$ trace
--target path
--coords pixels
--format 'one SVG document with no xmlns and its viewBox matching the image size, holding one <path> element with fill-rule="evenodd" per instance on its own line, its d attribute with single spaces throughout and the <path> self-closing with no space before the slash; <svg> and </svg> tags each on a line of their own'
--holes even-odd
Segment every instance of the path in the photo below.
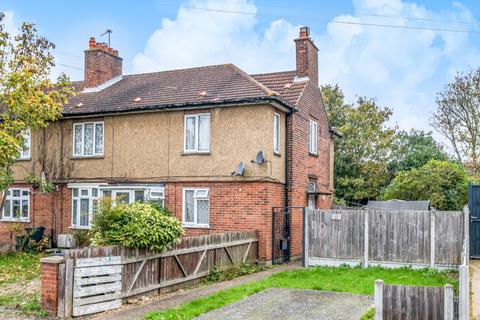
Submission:
<svg viewBox="0 0 480 320">
<path fill-rule="evenodd" d="M 476 320 L 480 320 L 480 260 L 476 259 L 477 260 L 471 259 L 470 262 L 470 266 L 471 288 L 471 318 Z"/>
<path fill-rule="evenodd" d="M 318 319 L 327 320 L 357 320 L 374 305 L 373 297 L 366 295 L 358 295 L 349 293 L 331 292 L 324 291 L 280 288 L 269 288 L 239 301 L 215 310 L 209 312 L 197 318 L 199 320 L 214 320 L 218 319 L 227 320 L 266 320 L 270 319 L 287 320 L 293 319 L 314 320 Z"/>
<path fill-rule="evenodd" d="M 140 305 L 125 305 L 121 308 L 107 313 L 103 313 L 91 318 L 97 319 L 126 320 L 141 319 L 146 314 L 152 311 L 158 311 L 172 308 L 178 305 L 184 304 L 201 297 L 210 295 L 218 291 L 227 289 L 235 286 L 254 281 L 263 279 L 273 274 L 284 271 L 291 270 L 301 267 L 300 262 L 295 262 L 274 267 L 265 271 L 245 276 L 228 281 L 216 283 L 208 286 L 203 286 L 188 290 L 174 292 L 173 294 L 159 295 L 157 300 Z"/>
</svg>

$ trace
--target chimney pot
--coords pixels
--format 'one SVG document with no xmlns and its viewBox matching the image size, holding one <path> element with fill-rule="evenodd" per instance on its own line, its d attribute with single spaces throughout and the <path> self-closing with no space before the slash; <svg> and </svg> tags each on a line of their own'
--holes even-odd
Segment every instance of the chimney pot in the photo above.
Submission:
<svg viewBox="0 0 480 320">
<path fill-rule="evenodd" d="M 299 34 L 299 38 L 309 38 L 310 36 L 310 28 L 305 26 L 306 27 L 301 27 L 300 30 Z"/>
<path fill-rule="evenodd" d="M 315 45 L 310 37 L 310 27 L 301 27 L 299 33 L 299 38 L 295 39 L 296 49 L 296 73 L 297 77 L 302 78 L 307 77 L 316 85 L 318 85 L 318 49 Z"/>
<path fill-rule="evenodd" d="M 89 47 L 90 49 L 95 47 L 96 42 L 94 37 L 90 37 L 89 42 Z"/>
<path fill-rule="evenodd" d="M 114 56 L 118 56 L 118 50 L 113 50 L 112 53 Z"/>
<path fill-rule="evenodd" d="M 95 38 L 91 37 L 89 40 L 89 48 L 85 52 L 85 57 L 84 88 L 94 88 L 112 79 L 122 75 L 122 58 L 118 56 L 118 51 L 111 48 L 105 43 L 99 42 L 95 42 Z"/>
</svg>

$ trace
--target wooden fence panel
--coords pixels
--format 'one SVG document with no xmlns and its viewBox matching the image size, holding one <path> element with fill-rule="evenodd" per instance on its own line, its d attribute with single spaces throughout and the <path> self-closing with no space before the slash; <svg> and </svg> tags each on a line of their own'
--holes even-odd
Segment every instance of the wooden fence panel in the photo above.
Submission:
<svg viewBox="0 0 480 320">
<path fill-rule="evenodd" d="M 444 265 L 457 266 L 461 264 L 461 258 L 460 254 L 462 251 L 463 238 L 464 230 L 463 231 L 464 218 L 462 212 L 444 212 L 439 211 L 434 212 L 435 222 L 435 263 Z"/>
<path fill-rule="evenodd" d="M 332 210 L 312 210 L 306 209 L 309 210 L 308 219 L 308 231 L 309 256 L 319 258 L 344 259 L 362 259 L 364 250 L 364 215 L 362 211 L 358 210 L 343 210 L 339 212 Z"/>
<path fill-rule="evenodd" d="M 429 263 L 430 259 L 430 234 L 431 230 L 430 221 L 430 212 L 426 211 L 394 211 L 372 210 L 369 213 L 369 259 L 373 261 L 403 262 L 410 263 Z"/>
</svg>

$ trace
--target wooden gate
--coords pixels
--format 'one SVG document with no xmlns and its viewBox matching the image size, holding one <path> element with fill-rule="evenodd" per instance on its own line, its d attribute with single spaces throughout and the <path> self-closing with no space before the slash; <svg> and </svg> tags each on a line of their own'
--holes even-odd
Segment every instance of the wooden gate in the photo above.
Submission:
<svg viewBox="0 0 480 320">
<path fill-rule="evenodd" d="M 77 259 L 74 267 L 73 304 L 72 316 L 79 316 L 117 308 L 122 305 L 121 295 L 122 293 L 122 262 L 120 256 L 103 257 L 85 258 Z"/>
</svg>

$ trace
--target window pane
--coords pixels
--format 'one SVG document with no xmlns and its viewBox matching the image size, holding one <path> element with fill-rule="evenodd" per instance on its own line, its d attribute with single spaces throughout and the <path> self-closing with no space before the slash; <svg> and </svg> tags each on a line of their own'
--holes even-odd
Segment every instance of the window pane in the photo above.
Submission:
<svg viewBox="0 0 480 320">
<path fill-rule="evenodd" d="M 274 120 L 274 150 L 275 152 L 279 152 L 279 116 L 276 114 L 275 113 Z"/>
<path fill-rule="evenodd" d="M 89 199 L 81 199 L 80 202 L 80 225 L 83 226 L 88 226 L 89 224 Z"/>
<path fill-rule="evenodd" d="M 184 222 L 194 223 L 194 190 L 186 190 L 185 193 L 184 205 L 185 209 L 185 218 L 184 216 L 185 221 Z"/>
<path fill-rule="evenodd" d="M 150 192 L 150 198 L 154 198 L 158 199 L 159 198 L 163 198 L 163 192 Z"/>
<path fill-rule="evenodd" d="M 98 189 L 94 188 L 92 190 L 92 197 L 96 198 L 97 196 L 98 198 Z"/>
<path fill-rule="evenodd" d="M 71 190 L 73 190 L 73 197 L 78 197 L 78 189 L 75 188 Z"/>
<path fill-rule="evenodd" d="M 28 204 L 28 200 L 22 200 L 22 212 L 21 214 L 22 218 L 28 218 L 28 209 L 29 205 Z"/>
<path fill-rule="evenodd" d="M 73 225 L 77 225 L 78 223 L 77 218 L 78 220 L 78 200 L 76 199 L 73 200 L 72 209 L 72 221 Z"/>
<path fill-rule="evenodd" d="M 198 190 L 196 190 L 195 193 L 195 197 L 199 198 L 202 197 L 207 197 L 208 195 L 208 190 L 202 189 Z"/>
<path fill-rule="evenodd" d="M 195 150 L 195 117 L 187 117 L 186 119 L 185 138 L 186 146 L 185 144 L 185 149 L 188 150 Z"/>
<path fill-rule="evenodd" d="M 13 200 L 13 208 L 12 217 L 17 218 L 21 217 L 20 216 L 21 207 L 20 206 L 20 200 Z"/>
<path fill-rule="evenodd" d="M 95 125 L 95 154 L 101 155 L 102 153 L 103 155 L 103 124 L 100 123 Z"/>
<path fill-rule="evenodd" d="M 27 190 L 22 190 L 22 196 L 28 196 L 29 195 L 29 191 Z"/>
<path fill-rule="evenodd" d="M 84 126 L 85 130 L 84 137 L 84 155 L 93 155 L 93 153 L 94 125 L 92 124 L 85 124 Z"/>
<path fill-rule="evenodd" d="M 84 189 L 82 190 L 81 191 L 81 196 L 88 196 L 89 192 L 88 194 L 88 190 Z"/>
<path fill-rule="evenodd" d="M 13 197 L 20 197 L 20 191 L 19 189 L 15 189 L 11 192 L 13 193 Z"/>
<path fill-rule="evenodd" d="M 144 191 L 142 190 L 136 190 L 135 193 L 135 201 L 144 201 Z"/>
<path fill-rule="evenodd" d="M 111 191 L 109 190 L 104 190 L 103 193 L 103 197 L 106 197 L 111 198 Z"/>
<path fill-rule="evenodd" d="M 21 157 L 26 158 L 30 157 L 30 130 L 27 129 L 25 132 L 24 137 L 24 145 L 22 149 L 21 156 Z"/>
<path fill-rule="evenodd" d="M 130 196 L 129 192 L 116 192 L 115 196 L 115 200 L 117 204 L 119 204 L 123 203 L 128 204 L 130 201 Z"/>
<path fill-rule="evenodd" d="M 83 154 L 82 153 L 82 139 L 83 133 L 82 126 L 80 125 L 75 125 L 74 128 L 74 154 L 79 155 Z"/>
<path fill-rule="evenodd" d="M 10 209 L 11 211 L 10 205 L 11 207 L 11 201 L 9 200 L 5 200 L 4 209 L 4 211 L 3 216 L 6 217 L 11 217 L 11 213 Z"/>
<path fill-rule="evenodd" d="M 207 200 L 198 200 L 197 203 L 197 213 L 198 223 L 201 224 L 208 224 L 209 222 L 209 201 Z"/>
<path fill-rule="evenodd" d="M 204 116 L 199 116 L 199 135 L 198 150 L 205 151 L 209 151 L 210 149 L 210 115 L 202 115 Z"/>
</svg>

